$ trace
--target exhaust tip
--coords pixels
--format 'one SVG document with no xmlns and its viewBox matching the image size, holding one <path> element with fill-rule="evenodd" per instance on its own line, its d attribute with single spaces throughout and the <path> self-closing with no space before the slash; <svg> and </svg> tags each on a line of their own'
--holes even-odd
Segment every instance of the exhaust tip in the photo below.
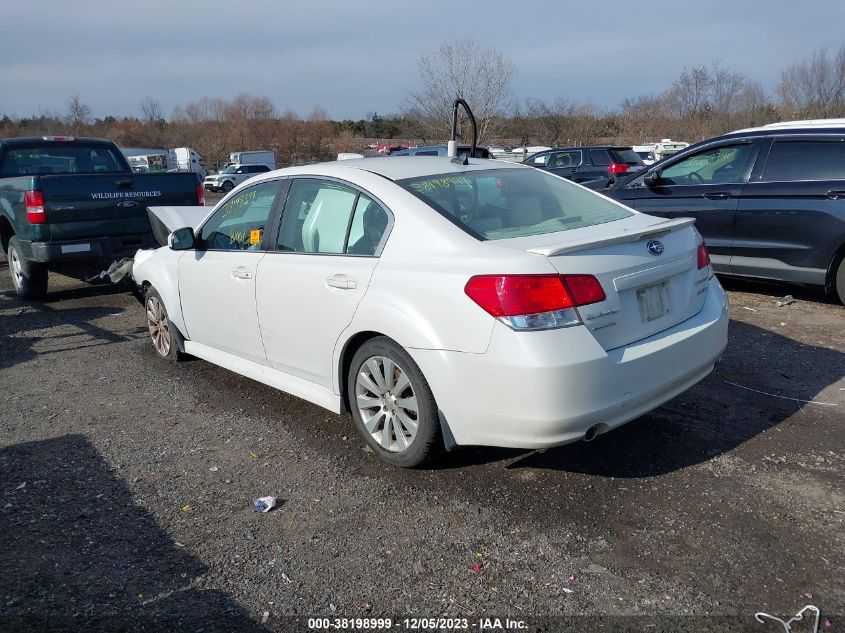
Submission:
<svg viewBox="0 0 845 633">
<path fill-rule="evenodd" d="M 583 438 L 584 442 L 589 442 L 595 439 L 595 438 L 599 433 L 599 425 L 594 425 L 587 430 Z"/>
</svg>

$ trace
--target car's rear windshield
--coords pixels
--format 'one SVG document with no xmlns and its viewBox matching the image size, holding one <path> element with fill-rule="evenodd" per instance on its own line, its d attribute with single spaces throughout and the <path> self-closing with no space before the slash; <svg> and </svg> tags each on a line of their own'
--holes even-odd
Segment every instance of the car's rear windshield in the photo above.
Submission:
<svg viewBox="0 0 845 633">
<path fill-rule="evenodd" d="M 631 212 L 606 198 L 546 172 L 532 168 L 508 168 L 444 174 L 399 180 L 398 184 L 425 202 L 435 210 L 477 237 L 488 240 L 495 240 L 550 233 L 586 227 L 619 220 L 630 216 Z"/>
<path fill-rule="evenodd" d="M 613 148 L 612 152 L 615 156 L 616 163 L 625 163 L 631 165 L 642 165 L 642 160 L 636 151 L 630 148 Z"/>
<path fill-rule="evenodd" d="M 121 173 L 127 171 L 122 162 L 118 160 L 114 150 L 104 145 L 92 145 L 56 143 L 50 144 L 16 145 L 7 150 L 3 159 L 2 172 L 3 176 L 15 176 L 78 173 L 82 174 L 105 173 Z"/>
</svg>

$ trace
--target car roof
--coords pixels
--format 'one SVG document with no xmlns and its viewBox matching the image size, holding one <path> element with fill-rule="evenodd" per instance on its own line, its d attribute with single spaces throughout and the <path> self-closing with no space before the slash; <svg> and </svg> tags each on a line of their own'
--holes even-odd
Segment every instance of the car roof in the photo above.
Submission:
<svg viewBox="0 0 845 633">
<path fill-rule="evenodd" d="M 328 162 L 281 169 L 264 175 L 320 175 L 333 176 L 350 175 L 355 171 L 364 171 L 373 173 L 393 181 L 409 178 L 452 173 L 464 173 L 468 171 L 479 171 L 493 169 L 532 169 L 519 164 L 489 159 L 469 158 L 467 164 L 452 162 L 452 157 L 434 156 L 409 156 L 402 160 L 397 160 L 393 157 L 379 157 Z"/>
<path fill-rule="evenodd" d="M 37 143 L 49 143 L 54 142 L 58 144 L 70 141 L 101 144 L 107 144 L 111 145 L 112 141 L 103 138 L 89 137 L 77 137 L 61 135 L 48 135 L 46 136 L 15 137 L 0 139 L 0 143 L 7 145 L 17 145 Z M 58 138 L 62 138 L 66 140 L 54 140 Z"/>
<path fill-rule="evenodd" d="M 820 129 L 832 131 L 842 131 L 845 127 L 845 118 L 832 118 L 828 119 L 818 119 L 798 120 L 773 123 L 757 127 L 741 129 L 730 133 L 735 134 L 757 132 L 765 132 L 805 130 L 812 131 L 820 131 Z"/>
</svg>

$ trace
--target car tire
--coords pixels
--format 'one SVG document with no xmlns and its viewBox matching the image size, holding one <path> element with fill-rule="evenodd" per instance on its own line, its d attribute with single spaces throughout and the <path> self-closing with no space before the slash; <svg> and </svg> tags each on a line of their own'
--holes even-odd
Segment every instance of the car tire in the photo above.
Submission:
<svg viewBox="0 0 845 633">
<path fill-rule="evenodd" d="M 416 467 L 438 456 L 444 450 L 437 405 L 431 390 L 420 369 L 405 349 L 388 337 L 376 337 L 365 342 L 356 352 L 352 360 L 347 377 L 347 391 L 351 413 L 356 426 L 371 449 L 386 462 L 405 468 Z"/>
<path fill-rule="evenodd" d="M 152 286 L 146 290 L 144 304 L 148 330 L 154 350 L 159 357 L 166 360 L 177 362 L 183 359 L 184 355 L 181 350 L 184 344 L 181 335 L 176 327 L 170 322 L 165 305 L 160 295 Z"/>
<path fill-rule="evenodd" d="M 222 190 L 226 193 L 230 192 L 234 187 L 234 184 L 230 181 L 225 181 L 222 185 Z"/>
<path fill-rule="evenodd" d="M 8 263 L 15 291 L 18 296 L 25 299 L 39 299 L 46 296 L 48 285 L 48 271 L 45 264 L 29 260 L 24 257 L 20 241 L 15 235 L 8 240 L 7 255 Z"/>
<path fill-rule="evenodd" d="M 839 299 L 842 304 L 845 304 L 845 256 L 839 262 L 834 281 L 835 289 Z"/>
</svg>

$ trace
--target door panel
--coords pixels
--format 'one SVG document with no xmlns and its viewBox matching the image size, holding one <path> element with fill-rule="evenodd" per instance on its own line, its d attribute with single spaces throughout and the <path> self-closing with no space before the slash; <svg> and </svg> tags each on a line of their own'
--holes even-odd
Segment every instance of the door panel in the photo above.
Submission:
<svg viewBox="0 0 845 633">
<path fill-rule="evenodd" d="M 255 280 L 259 261 L 265 256 L 265 252 L 239 251 L 189 251 L 180 259 L 178 273 L 182 310 L 188 337 L 192 340 L 229 353 L 257 362 L 266 363 L 266 356 L 262 342 L 257 318 L 255 294 Z"/>
<path fill-rule="evenodd" d="M 378 259 L 369 257 L 322 255 L 299 253 L 268 253 L 259 266 L 257 281 L 257 302 L 261 331 L 269 362 L 273 367 L 332 389 L 332 360 L 335 344 L 342 331 L 348 326 L 366 290 Z"/>
<path fill-rule="evenodd" d="M 617 197 L 642 212 L 661 217 L 692 217 L 696 219 L 696 228 L 706 240 L 716 272 L 731 273 L 730 260 L 734 238 L 736 215 L 740 196 L 753 168 L 759 148 L 760 141 L 740 141 L 714 145 L 690 154 L 683 155 L 655 169 L 650 169 L 629 183 Z M 646 185 L 645 175 L 660 173 L 659 179 L 650 186 Z"/>
</svg>

